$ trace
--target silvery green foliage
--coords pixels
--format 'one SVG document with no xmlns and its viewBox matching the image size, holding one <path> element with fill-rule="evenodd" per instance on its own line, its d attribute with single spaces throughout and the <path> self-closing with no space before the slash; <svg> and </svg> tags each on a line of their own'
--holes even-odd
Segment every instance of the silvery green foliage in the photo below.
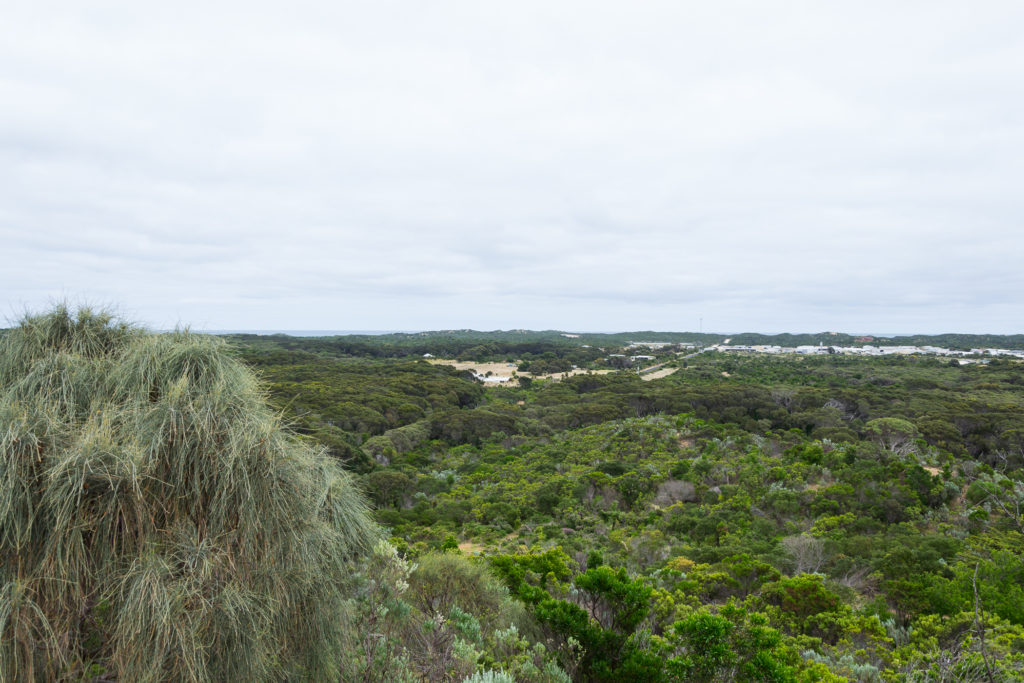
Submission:
<svg viewBox="0 0 1024 683">
<path fill-rule="evenodd" d="M 251 372 L 228 354 L 221 340 L 184 331 L 156 335 L 118 321 L 108 313 L 59 307 L 46 315 L 26 317 L 0 341 L 0 622 L 0 679 L 7 681 L 70 679 L 102 677 L 126 681 L 317 680 L 336 678 L 346 622 L 343 609 L 350 559 L 366 550 L 378 533 L 347 473 L 327 455 L 300 443 L 265 405 L 263 390 Z"/>
<path fill-rule="evenodd" d="M 463 680 L 463 683 L 516 683 L 516 680 L 508 674 L 502 671 L 498 671 L 488 670 L 489 671 L 478 672 L 471 675 Z"/>
</svg>

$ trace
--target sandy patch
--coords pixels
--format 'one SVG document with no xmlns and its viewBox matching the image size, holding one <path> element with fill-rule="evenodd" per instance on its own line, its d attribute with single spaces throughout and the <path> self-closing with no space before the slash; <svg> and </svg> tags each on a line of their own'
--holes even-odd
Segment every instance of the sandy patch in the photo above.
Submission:
<svg viewBox="0 0 1024 683">
<path fill-rule="evenodd" d="M 679 368 L 664 368 L 652 372 L 640 375 L 642 380 L 647 381 L 668 376 L 676 372 Z"/>
<path fill-rule="evenodd" d="M 571 376 L 585 374 L 608 374 L 614 372 L 613 370 L 604 369 L 600 370 L 590 370 L 578 368 L 567 372 L 542 375 L 533 375 L 528 373 L 532 378 L 558 380 L 563 378 L 563 376 Z"/>
<path fill-rule="evenodd" d="M 471 542 L 463 542 L 458 544 L 458 548 L 461 552 L 474 555 L 479 554 L 486 548 L 483 545 Z"/>
<path fill-rule="evenodd" d="M 443 359 L 429 359 L 428 362 L 435 364 L 443 364 L 452 366 L 459 370 L 472 370 L 486 382 L 491 383 L 504 383 L 512 381 L 512 373 L 536 379 L 549 379 L 558 380 L 567 374 L 568 376 L 591 373 L 598 374 L 608 374 L 613 370 L 600 370 L 592 371 L 579 368 L 563 373 L 557 373 L 545 375 L 535 375 L 531 373 L 518 373 L 517 368 L 506 363 L 496 362 L 484 363 Z M 487 376 L 488 371 L 491 375 Z"/>
<path fill-rule="evenodd" d="M 937 467 L 930 467 L 926 466 L 922 468 L 929 472 L 933 476 L 938 476 L 942 474 L 942 469 Z"/>
<path fill-rule="evenodd" d="M 490 380 L 497 382 L 507 382 L 512 380 L 512 374 L 516 372 L 516 367 L 511 366 L 507 363 L 492 362 L 490 363 L 468 362 L 442 359 L 430 359 L 429 363 L 450 365 L 461 371 L 468 370 L 473 370 L 476 374 L 484 376 L 485 381 Z M 488 371 L 492 374 L 488 377 L 487 375 Z"/>
</svg>

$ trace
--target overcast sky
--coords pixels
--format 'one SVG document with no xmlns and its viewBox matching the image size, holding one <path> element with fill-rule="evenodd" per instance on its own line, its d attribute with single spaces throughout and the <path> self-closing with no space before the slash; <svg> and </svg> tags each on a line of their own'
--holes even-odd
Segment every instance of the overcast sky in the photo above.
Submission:
<svg viewBox="0 0 1024 683">
<path fill-rule="evenodd" d="M 35 2 L 5 4 L 0 29 L 0 298 L 6 319 L 62 299 L 115 305 L 129 317 L 158 328 L 183 323 L 202 329 L 432 329 L 697 330 L 713 331 L 1024 332 L 1024 2 L 862 2 L 568 2 L 387 2 Z"/>
</svg>

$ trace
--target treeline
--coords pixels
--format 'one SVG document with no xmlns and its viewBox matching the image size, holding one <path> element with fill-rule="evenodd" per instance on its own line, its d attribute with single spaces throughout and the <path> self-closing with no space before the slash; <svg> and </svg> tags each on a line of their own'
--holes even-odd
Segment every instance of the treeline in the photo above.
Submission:
<svg viewBox="0 0 1024 683">
<path fill-rule="evenodd" d="M 522 330 L 483 332 L 470 330 L 370 335 L 348 335 L 313 337 L 296 337 L 285 335 L 230 334 L 224 336 L 234 343 L 251 348 L 297 350 L 338 357 L 400 358 L 430 354 L 441 357 L 483 361 L 552 353 L 562 357 L 569 353 L 582 353 L 581 358 L 592 356 L 586 348 L 610 352 L 635 343 L 650 342 L 658 344 L 692 344 L 703 346 L 720 343 L 728 338 L 733 345 L 775 345 L 789 347 L 804 345 L 845 346 L 882 345 L 936 346 L 958 350 L 981 348 L 1024 349 L 1024 335 L 961 334 L 877 336 L 828 332 L 767 334 L 755 333 L 738 333 L 734 334 L 642 331 L 618 333 L 564 333 L 556 331 L 532 331 Z"/>
<path fill-rule="evenodd" d="M 582 366 L 606 355 L 602 349 L 586 348 L 562 338 L 510 341 L 485 337 L 456 337 L 425 335 L 385 335 L 380 338 L 365 336 L 325 337 L 290 337 L 286 335 L 226 335 L 227 339 L 238 347 L 270 353 L 277 351 L 290 351 L 314 354 L 323 357 L 334 358 L 406 359 L 428 355 L 444 358 L 472 361 L 559 360 Z"/>
</svg>

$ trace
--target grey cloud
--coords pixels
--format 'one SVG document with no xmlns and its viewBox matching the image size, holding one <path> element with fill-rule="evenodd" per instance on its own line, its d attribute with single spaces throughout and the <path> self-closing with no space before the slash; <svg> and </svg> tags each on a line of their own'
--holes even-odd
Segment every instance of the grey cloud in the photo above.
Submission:
<svg viewBox="0 0 1024 683">
<path fill-rule="evenodd" d="M 707 329 L 870 329 L 906 324 L 922 331 L 969 329 L 1013 332 L 1024 314 L 1018 265 L 1024 255 L 1019 179 L 1024 171 L 1024 54 L 1018 36 L 1024 9 L 1016 3 L 865 3 L 850 7 L 800 1 L 781 7 L 759 3 L 522 3 L 514 5 L 298 2 L 285 11 L 276 3 L 181 3 L 160 8 L 112 1 L 21 5 L 7 11 L 0 32 L 0 100 L 0 158 L 0 286 L 14 308 L 68 295 L 118 302 L 157 326 L 182 320 L 206 327 L 394 329 L 449 327 L 692 328 L 704 316 Z"/>
</svg>

